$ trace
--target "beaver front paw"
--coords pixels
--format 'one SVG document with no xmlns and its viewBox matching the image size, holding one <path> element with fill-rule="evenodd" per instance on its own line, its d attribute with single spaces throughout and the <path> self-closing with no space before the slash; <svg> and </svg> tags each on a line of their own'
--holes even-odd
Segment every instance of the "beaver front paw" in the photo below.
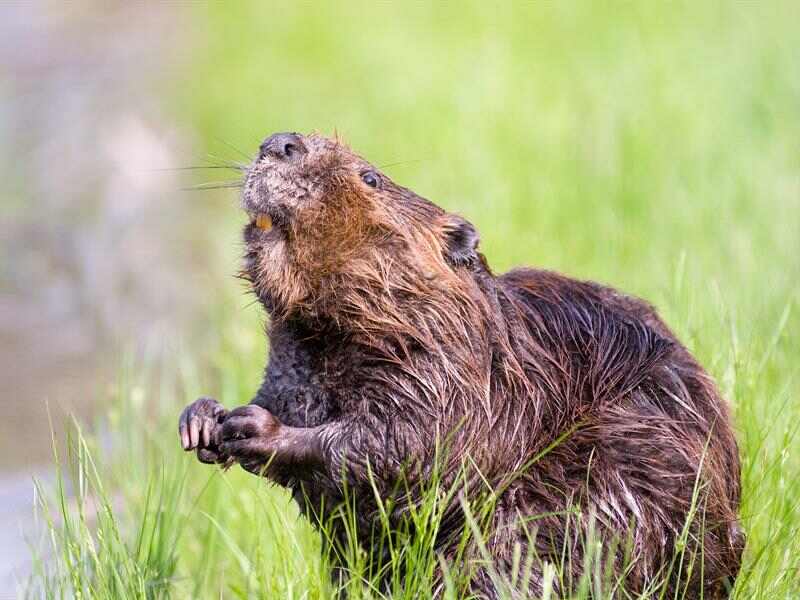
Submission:
<svg viewBox="0 0 800 600">
<path fill-rule="evenodd" d="M 283 426 L 269 411 L 256 405 L 252 404 L 234 409 L 226 417 L 221 429 L 221 439 L 220 450 L 237 461 L 247 470 L 254 473 L 260 472 L 271 461 L 279 462 L 281 457 L 277 455 L 280 449 L 280 442 Z"/>
<path fill-rule="evenodd" d="M 214 399 L 205 397 L 197 400 L 185 408 L 179 419 L 179 434 L 183 449 L 187 451 L 196 450 L 198 459 L 202 462 L 207 464 L 224 463 L 229 458 L 220 451 L 219 444 L 220 426 L 228 413 L 225 408 Z"/>
</svg>

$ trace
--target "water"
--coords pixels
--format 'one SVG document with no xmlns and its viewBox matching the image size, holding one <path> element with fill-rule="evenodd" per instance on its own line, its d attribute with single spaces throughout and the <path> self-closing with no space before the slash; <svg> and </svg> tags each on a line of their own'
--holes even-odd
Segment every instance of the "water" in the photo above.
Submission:
<svg viewBox="0 0 800 600">
<path fill-rule="evenodd" d="M 34 534 L 32 476 L 48 477 L 52 449 L 50 420 L 58 426 L 70 412 L 87 419 L 101 402 L 122 346 L 146 351 L 161 339 L 186 331 L 204 306 L 192 291 L 192 279 L 202 267 L 202 228 L 171 168 L 187 164 L 190 134 L 175 125 L 157 92 L 190 52 L 189 39 L 180 33 L 181 8 L 162 3 L 94 7 L 90 4 L 32 2 L 0 5 L 0 171 L 4 185 L 0 197 L 0 388 L 3 392 L 0 426 L 0 598 L 14 595 L 16 579 L 25 577 L 30 565 L 25 538 Z"/>
</svg>

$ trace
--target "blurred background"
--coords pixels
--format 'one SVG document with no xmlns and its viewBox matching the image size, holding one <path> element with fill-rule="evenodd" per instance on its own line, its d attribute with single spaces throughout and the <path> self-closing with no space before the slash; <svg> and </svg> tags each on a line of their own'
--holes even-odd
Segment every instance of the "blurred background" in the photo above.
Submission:
<svg viewBox="0 0 800 600">
<path fill-rule="evenodd" d="M 124 357 L 144 356 L 155 365 L 186 355 L 201 364 L 218 341 L 218 329 L 240 322 L 252 353 L 254 378 L 264 357 L 257 310 L 235 277 L 240 249 L 237 190 L 190 189 L 235 181 L 235 171 L 189 168 L 248 161 L 264 137 L 277 130 L 336 132 L 399 182 L 473 221 L 481 231 L 483 252 L 497 271 L 523 262 L 605 282 L 649 299 L 733 395 L 728 354 L 716 352 L 719 336 L 731 332 L 737 340 L 766 339 L 800 295 L 800 6 L 796 2 L 637 4 L 416 4 L 236 2 L 108 3 L 31 1 L 0 4 L 0 314 L 0 537 L 0 565 L 17 558 L 31 503 L 31 473 L 46 477 L 52 452 L 50 419 L 58 430 L 69 413 L 88 421 L 105 409 Z"/>
</svg>

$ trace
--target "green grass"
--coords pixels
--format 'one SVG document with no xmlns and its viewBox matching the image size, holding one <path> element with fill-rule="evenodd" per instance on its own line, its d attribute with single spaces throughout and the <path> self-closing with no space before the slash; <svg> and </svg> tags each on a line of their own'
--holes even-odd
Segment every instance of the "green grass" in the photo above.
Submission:
<svg viewBox="0 0 800 600">
<path fill-rule="evenodd" d="M 800 594 L 800 53 L 800 11 L 795 3 L 565 4 L 499 6 L 327 4 L 299 7 L 258 2 L 202 5 L 185 17 L 199 44 L 176 85 L 165 85 L 164 96 L 180 125 L 197 132 L 197 153 L 239 158 L 230 145 L 252 153 L 265 135 L 278 130 L 337 132 L 398 181 L 476 223 L 482 235 L 482 248 L 497 271 L 527 263 L 609 283 L 650 300 L 718 381 L 734 411 L 743 460 L 742 522 L 749 536 L 744 565 L 734 593 L 739 600 L 793 598 Z M 298 514 L 287 494 L 235 469 L 221 474 L 181 453 L 174 428 L 180 407 L 198 395 L 212 394 L 229 406 L 249 402 L 265 359 L 260 315 L 231 277 L 199 292 L 218 298 L 209 344 L 183 352 L 172 364 L 124 368 L 99 440 L 89 433 L 74 441 L 74 456 L 59 458 L 65 481 L 74 481 L 72 495 L 43 490 L 53 522 L 51 559 L 40 562 L 30 595 L 54 597 L 250 597 L 329 598 L 318 536 Z M 240 217 L 229 195 L 215 216 L 216 271 L 235 272 Z M 418 543 L 403 550 L 420 558 L 404 597 L 426 597 L 433 557 Z M 354 582 L 352 597 L 369 597 L 369 582 Z M 419 518 L 435 524 L 435 505 Z"/>
</svg>

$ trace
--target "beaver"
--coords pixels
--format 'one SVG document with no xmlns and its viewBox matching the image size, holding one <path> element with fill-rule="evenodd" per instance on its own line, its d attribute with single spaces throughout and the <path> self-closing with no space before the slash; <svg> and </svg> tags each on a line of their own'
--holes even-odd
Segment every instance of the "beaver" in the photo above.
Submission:
<svg viewBox="0 0 800 600">
<path fill-rule="evenodd" d="M 458 481 L 466 463 L 494 493 L 484 544 L 494 566 L 480 564 L 469 572 L 468 593 L 494 599 L 502 592 L 498 575 L 510 574 L 519 556 L 536 556 L 521 595 L 540 593 L 545 584 L 565 595 L 576 587 L 585 569 L 586 540 L 600 540 L 616 587 L 632 594 L 714 598 L 727 596 L 740 566 L 745 537 L 736 520 L 740 497 L 740 464 L 729 412 L 712 379 L 646 302 L 602 285 L 543 270 L 519 268 L 498 276 L 478 249 L 479 234 L 472 224 L 399 185 L 338 140 L 316 134 L 280 133 L 268 137 L 245 172 L 241 202 L 251 219 L 244 229 L 245 249 L 243 274 L 270 317 L 267 330 L 270 352 L 263 382 L 250 404 L 228 411 L 210 397 L 194 401 L 180 415 L 179 433 L 184 450 L 195 450 L 200 462 L 239 465 L 290 489 L 304 512 L 318 525 L 348 497 L 354 506 L 359 540 L 372 560 L 379 560 L 371 537 L 382 517 L 378 499 L 389 499 L 388 527 L 397 525 L 438 462 L 442 487 Z M 453 500 L 434 542 L 442 562 L 461 569 L 455 549 L 464 526 L 464 503 Z M 546 583 L 548 563 L 568 572 Z"/>
</svg>

